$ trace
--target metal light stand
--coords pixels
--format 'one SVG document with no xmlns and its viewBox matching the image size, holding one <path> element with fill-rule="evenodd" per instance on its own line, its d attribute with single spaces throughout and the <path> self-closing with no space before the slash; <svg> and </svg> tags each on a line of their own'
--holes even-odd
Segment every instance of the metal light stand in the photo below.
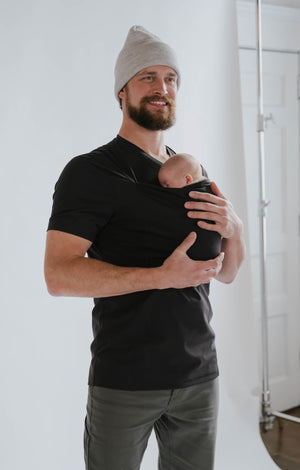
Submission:
<svg viewBox="0 0 300 470">
<path fill-rule="evenodd" d="M 265 192 L 265 165 L 264 142 L 265 117 L 263 111 L 263 82 L 262 59 L 261 11 L 261 0 L 257 0 L 257 60 L 258 82 L 258 120 L 257 124 L 260 178 L 260 200 L 259 205 L 260 227 L 260 262 L 261 284 L 261 307 L 262 329 L 262 381 L 261 414 L 261 422 L 263 426 L 263 430 L 266 432 L 272 429 L 275 416 L 284 419 L 299 423 L 300 425 L 300 419 L 280 412 L 272 412 L 271 405 L 271 400 L 269 384 L 269 369 L 268 346 L 268 321 L 267 298 L 266 273 L 267 248 L 266 237 L 266 209 L 269 203 L 266 199 Z M 299 86 L 298 88 L 298 99 L 300 95 Z"/>
<path fill-rule="evenodd" d="M 262 53 L 261 16 L 261 0 L 257 0 L 257 61 L 258 83 L 258 118 L 257 122 L 258 140 L 259 168 L 260 177 L 259 184 L 260 195 L 259 210 L 260 232 L 260 258 L 261 292 L 261 312 L 262 334 L 262 391 L 261 418 L 265 432 L 272 428 L 274 417 L 272 416 L 269 383 L 268 336 L 268 321 L 267 298 L 266 273 L 266 260 L 267 256 L 266 243 L 266 209 L 269 203 L 266 199 L 265 192 L 265 165 L 264 142 L 264 129 L 265 127 L 263 109 L 263 88 Z"/>
</svg>

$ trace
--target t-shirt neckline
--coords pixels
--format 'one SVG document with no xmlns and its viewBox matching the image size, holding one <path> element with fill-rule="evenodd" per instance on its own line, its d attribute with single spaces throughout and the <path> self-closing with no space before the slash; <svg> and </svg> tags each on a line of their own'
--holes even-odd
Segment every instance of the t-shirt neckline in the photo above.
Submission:
<svg viewBox="0 0 300 470">
<path fill-rule="evenodd" d="M 119 140 L 119 141 L 127 144 L 133 147 L 136 153 L 141 153 L 150 160 L 160 166 L 164 163 L 160 161 L 146 152 L 142 149 L 133 143 L 122 137 L 118 134 L 117 135 L 117 140 Z M 172 152 L 170 148 L 166 145 L 166 150 L 170 158 L 172 156 Z"/>
</svg>

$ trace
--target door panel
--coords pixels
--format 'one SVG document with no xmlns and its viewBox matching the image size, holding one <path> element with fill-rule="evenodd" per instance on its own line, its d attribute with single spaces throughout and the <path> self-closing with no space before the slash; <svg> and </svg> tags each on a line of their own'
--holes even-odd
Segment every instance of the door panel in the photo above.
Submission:
<svg viewBox="0 0 300 470">
<path fill-rule="evenodd" d="M 299 238 L 298 234 L 299 190 L 298 122 L 297 77 L 297 56 L 280 53 L 263 52 L 264 112 L 266 117 L 265 144 L 266 199 L 270 201 L 267 211 L 267 293 L 269 344 L 269 373 L 272 405 L 273 409 L 284 410 L 300 404 L 300 395 L 299 347 L 300 343 L 299 264 Z M 260 274 L 259 261 L 259 175 L 257 121 L 257 94 L 256 51 L 240 50 L 240 59 L 243 118 L 244 144 L 247 178 L 247 188 L 250 235 L 250 252 L 252 268 L 255 313 L 257 321 L 258 340 L 258 349 L 261 350 Z"/>
</svg>

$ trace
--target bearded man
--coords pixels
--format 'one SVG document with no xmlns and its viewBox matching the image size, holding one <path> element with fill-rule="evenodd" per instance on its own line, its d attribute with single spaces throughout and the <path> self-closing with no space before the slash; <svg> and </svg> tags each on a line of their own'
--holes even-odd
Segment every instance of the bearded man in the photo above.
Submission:
<svg viewBox="0 0 300 470">
<path fill-rule="evenodd" d="M 214 194 L 190 193 L 193 199 L 183 200 L 180 214 L 172 211 L 170 190 L 159 187 L 157 175 L 161 164 L 175 153 L 164 144 L 164 131 L 174 124 L 177 91 L 180 84 L 180 71 L 174 51 L 157 37 L 140 26 L 133 26 L 130 30 L 116 63 L 115 72 L 115 95 L 122 109 L 123 119 L 120 131 L 114 140 L 90 153 L 73 158 L 64 169 L 55 187 L 53 208 L 48 228 L 45 262 L 45 278 L 51 295 L 94 297 L 92 359 L 89 377 L 89 388 L 85 426 L 85 461 L 87 470 L 138 470 L 152 429 L 156 433 L 159 449 L 159 470 L 209 470 L 213 468 L 218 401 L 218 370 L 213 331 L 210 326 L 212 312 L 208 297 L 210 280 L 216 279 L 226 283 L 233 282 L 244 256 L 243 227 L 231 204 L 221 193 L 215 184 L 210 184 Z M 205 260 L 191 259 L 186 253 L 193 244 L 201 244 L 201 236 L 189 228 L 184 231 L 185 221 L 207 233 L 217 233 L 222 241 L 222 253 Z"/>
</svg>

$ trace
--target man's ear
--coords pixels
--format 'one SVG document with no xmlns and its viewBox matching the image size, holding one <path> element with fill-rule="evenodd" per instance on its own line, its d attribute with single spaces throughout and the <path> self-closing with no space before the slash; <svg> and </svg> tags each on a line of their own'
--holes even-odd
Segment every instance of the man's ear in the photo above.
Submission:
<svg viewBox="0 0 300 470">
<path fill-rule="evenodd" d="M 122 101 L 124 97 L 124 88 L 120 90 L 118 94 L 119 100 L 119 104 L 121 111 L 122 109 Z"/>
</svg>

